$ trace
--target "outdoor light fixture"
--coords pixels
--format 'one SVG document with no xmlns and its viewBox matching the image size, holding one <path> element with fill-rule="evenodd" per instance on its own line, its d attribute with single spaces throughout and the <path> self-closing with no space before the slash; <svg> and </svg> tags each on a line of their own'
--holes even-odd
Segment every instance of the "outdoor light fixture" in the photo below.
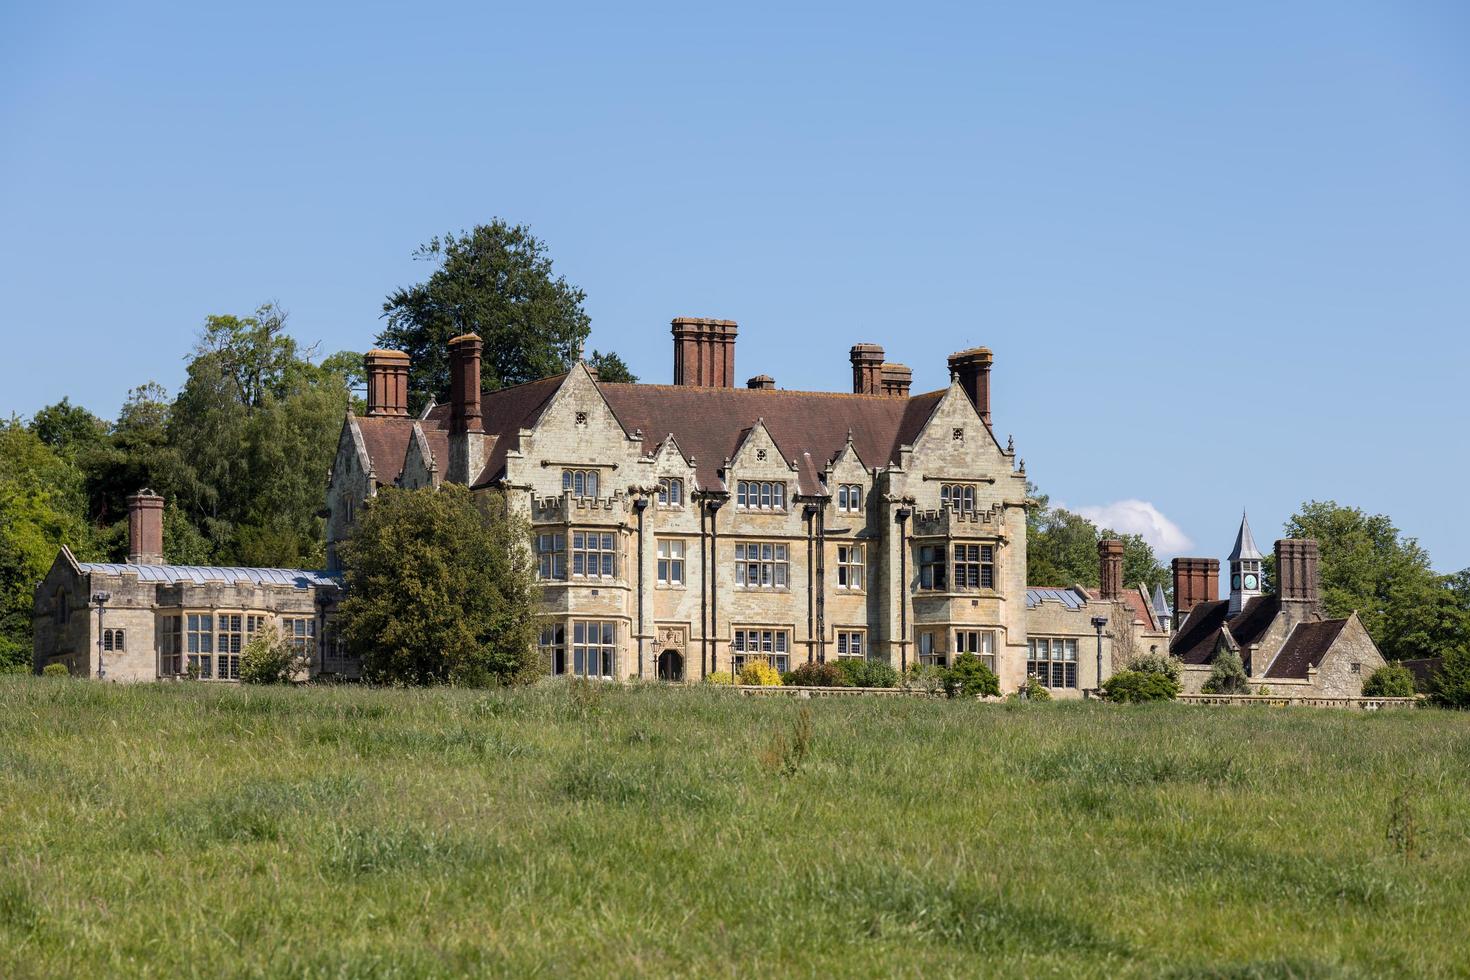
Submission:
<svg viewBox="0 0 1470 980">
<path fill-rule="evenodd" d="M 105 679 L 105 667 L 103 657 L 103 628 L 105 605 L 111 598 L 110 593 L 104 591 L 93 594 L 91 598 L 98 608 L 98 631 L 97 638 L 98 660 L 98 679 Z"/>
<path fill-rule="evenodd" d="M 1096 689 L 1101 693 L 1102 687 L 1102 644 L 1103 630 L 1108 622 L 1108 618 L 1103 616 L 1096 616 L 1091 618 L 1091 624 L 1095 629 L 1097 637 L 1097 649 L 1096 660 L 1097 674 Z"/>
</svg>

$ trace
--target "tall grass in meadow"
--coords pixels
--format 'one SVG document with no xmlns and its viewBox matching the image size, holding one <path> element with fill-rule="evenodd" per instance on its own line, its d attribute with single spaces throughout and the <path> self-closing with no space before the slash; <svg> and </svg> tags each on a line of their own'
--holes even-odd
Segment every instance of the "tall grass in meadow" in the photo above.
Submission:
<svg viewBox="0 0 1470 980">
<path fill-rule="evenodd" d="M 64 680 L 0 677 L 0 975 L 445 976 L 469 972 L 524 975 L 862 975 L 1303 976 L 1463 975 L 1470 960 L 1470 715 L 1427 711 L 1353 712 L 1068 703 L 1007 705 L 904 699 L 764 700 L 722 691 L 552 684 L 514 691 L 229 688 L 197 684 L 122 687 Z"/>
</svg>

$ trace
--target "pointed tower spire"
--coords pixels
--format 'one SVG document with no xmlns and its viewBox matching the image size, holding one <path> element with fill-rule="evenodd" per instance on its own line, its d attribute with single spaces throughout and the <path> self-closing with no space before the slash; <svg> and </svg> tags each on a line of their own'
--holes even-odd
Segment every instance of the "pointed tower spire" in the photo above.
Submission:
<svg viewBox="0 0 1470 980">
<path fill-rule="evenodd" d="M 1233 550 L 1229 556 L 1231 589 L 1230 595 L 1229 616 L 1238 614 L 1249 599 L 1263 594 L 1261 572 L 1263 556 L 1255 544 L 1246 515 L 1243 510 L 1242 519 Z"/>
<path fill-rule="evenodd" d="M 1156 584 L 1152 599 L 1154 617 L 1161 630 L 1167 633 L 1171 628 L 1171 613 L 1161 584 Z"/>
</svg>

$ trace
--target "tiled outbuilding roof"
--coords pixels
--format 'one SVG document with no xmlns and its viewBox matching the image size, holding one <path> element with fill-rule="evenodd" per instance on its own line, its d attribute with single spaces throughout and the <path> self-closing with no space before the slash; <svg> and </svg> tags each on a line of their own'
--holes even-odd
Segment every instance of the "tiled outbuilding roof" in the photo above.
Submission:
<svg viewBox="0 0 1470 980">
<path fill-rule="evenodd" d="M 1171 644 L 1171 654 L 1187 664 L 1207 664 L 1211 662 L 1222 628 L 1228 628 L 1231 637 L 1242 649 L 1257 643 L 1271 625 L 1280 609 L 1279 601 L 1275 594 L 1251 597 L 1236 616 L 1229 617 L 1229 599 L 1199 603 L 1191 611 Z"/>
<path fill-rule="evenodd" d="M 1310 668 L 1318 666 L 1347 623 L 1346 618 L 1314 622 L 1299 623 L 1293 630 L 1266 672 L 1267 678 L 1306 678 Z"/>
</svg>

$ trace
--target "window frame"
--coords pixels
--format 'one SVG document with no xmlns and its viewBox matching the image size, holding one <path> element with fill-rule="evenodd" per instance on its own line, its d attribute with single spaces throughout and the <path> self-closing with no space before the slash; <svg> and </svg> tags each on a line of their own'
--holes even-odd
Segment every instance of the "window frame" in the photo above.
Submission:
<svg viewBox="0 0 1470 980">
<path fill-rule="evenodd" d="M 742 590 L 776 592 L 790 590 L 790 547 L 788 542 L 780 541 L 736 541 L 734 552 L 735 570 L 735 587 Z M 754 572 L 756 580 L 752 585 L 750 578 Z M 750 554 L 751 549 L 757 549 L 753 559 Z M 770 549 L 770 556 L 766 555 L 766 549 Z"/>
<path fill-rule="evenodd" d="M 834 630 L 834 649 L 839 659 L 860 659 L 867 660 L 866 628 L 840 627 Z M 852 652 L 856 643 L 856 652 Z"/>
<path fill-rule="evenodd" d="M 862 513 L 864 505 L 864 489 L 862 484 L 850 483 L 839 484 L 836 498 L 838 511 L 844 513 Z"/>
<path fill-rule="evenodd" d="M 660 477 L 658 482 L 659 488 L 657 493 L 658 507 L 668 509 L 682 509 L 684 498 L 682 477 Z"/>
<path fill-rule="evenodd" d="M 581 499 L 599 499 L 600 475 L 598 468 L 563 468 L 562 473 L 562 494 L 570 493 L 573 497 Z M 578 492 L 577 487 L 579 481 L 582 487 L 582 492 Z"/>
<path fill-rule="evenodd" d="M 534 540 L 534 546 L 537 562 L 536 566 L 538 581 L 565 581 L 568 576 L 568 561 L 565 530 L 536 532 Z"/>
<path fill-rule="evenodd" d="M 923 591 L 942 592 L 948 591 L 948 572 L 949 550 L 944 544 L 922 545 L 918 547 L 917 565 L 919 581 L 918 588 Z"/>
<path fill-rule="evenodd" d="M 965 627 L 956 627 L 952 632 L 952 647 L 955 659 L 967 653 L 973 653 L 981 659 L 992 673 L 996 673 L 996 632 L 992 629 Z"/>
<path fill-rule="evenodd" d="M 788 626 L 756 626 L 745 625 L 732 627 L 730 643 L 731 674 L 738 674 L 746 662 L 752 659 L 764 659 L 781 674 L 791 670 L 790 664 L 792 647 L 792 629 Z"/>
<path fill-rule="evenodd" d="M 684 539 L 673 537 L 661 537 L 656 539 L 655 551 L 656 565 L 655 583 L 658 588 L 686 588 L 686 574 L 687 544 Z"/>
<path fill-rule="evenodd" d="M 846 592 L 860 593 L 865 591 L 865 543 L 845 543 L 836 546 L 836 589 Z"/>
<path fill-rule="evenodd" d="M 994 589 L 995 545 L 976 542 L 954 542 L 953 547 L 953 582 L 955 591 L 985 591 Z"/>
<path fill-rule="evenodd" d="M 783 513 L 787 511 L 787 485 L 785 481 L 760 480 L 736 480 L 736 508 L 740 510 L 761 511 L 773 513 Z"/>
<path fill-rule="evenodd" d="M 978 494 L 976 484 L 955 481 L 942 483 L 940 487 L 940 509 L 948 508 L 958 512 L 969 513 L 976 513 Z"/>
<path fill-rule="evenodd" d="M 569 666 L 566 622 L 560 621 L 544 622 L 538 636 L 537 649 L 542 658 L 542 662 L 548 664 L 551 674 L 557 676 L 566 674 Z"/>
<path fill-rule="evenodd" d="M 1028 638 L 1026 670 L 1028 677 L 1035 677 L 1041 686 L 1056 690 L 1078 689 L 1080 685 L 1080 663 L 1081 641 L 1075 637 L 1033 636 Z M 1063 657 L 1059 659 L 1054 654 L 1059 646 Z M 1044 646 L 1045 657 L 1038 656 Z"/>
<path fill-rule="evenodd" d="M 944 642 L 947 638 L 948 631 L 943 629 L 919 629 L 916 642 L 917 654 L 920 664 L 928 664 L 933 666 L 944 667 L 948 666 L 948 653 Z"/>
<path fill-rule="evenodd" d="M 615 680 L 618 655 L 617 624 L 615 620 L 599 620 L 577 619 L 572 622 L 571 665 L 573 675 L 590 679 Z M 596 658 L 596 674 L 589 669 Z"/>
<path fill-rule="evenodd" d="M 585 581 L 615 581 L 619 579 L 619 563 L 618 532 L 596 529 L 574 529 L 570 530 L 571 542 L 568 550 L 570 559 L 569 579 Z M 589 560 L 595 560 L 596 572 L 588 573 Z M 585 542 L 596 538 L 597 547 L 587 547 Z M 579 535 L 584 544 L 578 546 Z M 578 572 L 579 558 L 582 571 Z"/>
</svg>

